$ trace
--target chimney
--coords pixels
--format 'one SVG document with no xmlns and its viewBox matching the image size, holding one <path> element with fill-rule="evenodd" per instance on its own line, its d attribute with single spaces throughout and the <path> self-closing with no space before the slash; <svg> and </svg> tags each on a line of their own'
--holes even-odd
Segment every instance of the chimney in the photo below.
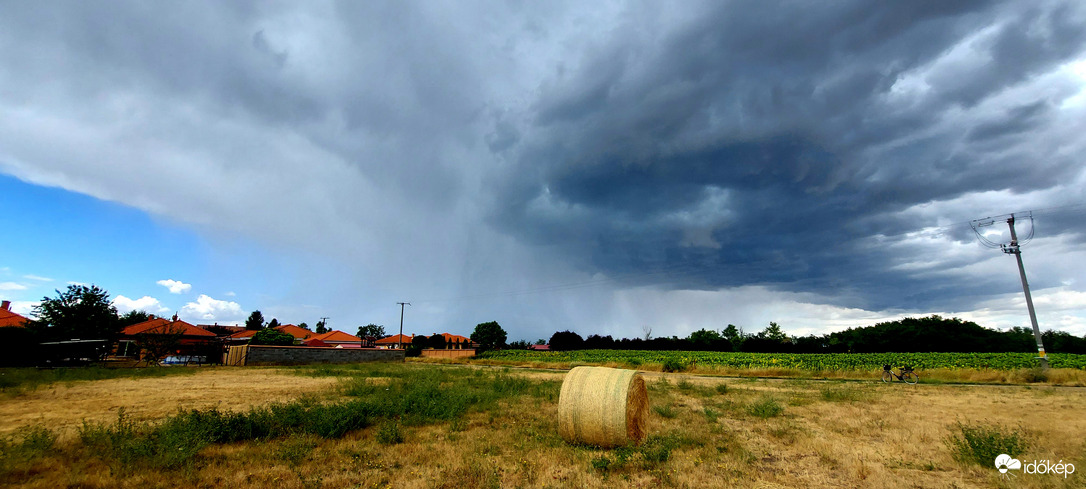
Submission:
<svg viewBox="0 0 1086 489">
<path fill-rule="evenodd" d="M 0 304 L 0 309 L 7 310 L 11 311 L 10 310 L 10 306 L 11 302 L 7 300 L 3 300 Z"/>
</svg>

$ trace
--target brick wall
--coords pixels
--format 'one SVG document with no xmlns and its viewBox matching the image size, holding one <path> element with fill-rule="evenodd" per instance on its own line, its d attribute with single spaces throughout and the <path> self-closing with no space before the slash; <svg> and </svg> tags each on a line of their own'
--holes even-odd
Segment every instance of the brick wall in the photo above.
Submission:
<svg viewBox="0 0 1086 489">
<path fill-rule="evenodd" d="M 404 350 L 367 349 L 347 349 L 316 347 L 247 345 L 229 347 L 229 351 L 226 355 L 225 365 L 290 365 L 324 363 L 399 362 L 403 362 L 405 357 Z"/>
<path fill-rule="evenodd" d="M 464 358 L 473 356 L 475 353 L 475 349 L 451 349 L 447 350 L 443 349 L 425 349 L 421 351 L 421 357 L 448 358 Z"/>
</svg>

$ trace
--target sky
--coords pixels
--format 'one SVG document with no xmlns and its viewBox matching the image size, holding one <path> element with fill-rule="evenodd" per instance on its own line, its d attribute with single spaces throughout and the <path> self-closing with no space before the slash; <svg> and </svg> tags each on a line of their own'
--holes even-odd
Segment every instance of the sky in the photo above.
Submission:
<svg viewBox="0 0 1086 489">
<path fill-rule="evenodd" d="M 0 229 L 0 296 L 22 313 L 72 283 L 106 288 L 120 312 L 137 309 L 201 324 L 242 322 L 255 309 L 286 324 L 327 320 L 329 327 L 351 332 L 371 322 L 397 332 L 404 301 L 404 333 L 470 333 L 479 322 L 498 321 L 513 340 L 547 338 L 556 331 L 631 337 L 685 335 L 734 324 L 756 333 L 774 321 L 792 335 L 820 334 L 910 316 L 941 314 L 999 329 L 1030 325 L 1014 257 L 981 245 L 969 221 L 1016 212 L 1018 234 L 1034 236 L 1021 248 L 1041 328 L 1086 333 L 1086 4 L 1075 1 L 1019 2 L 780 1 L 236 2 L 0 2 Z M 1004 220 L 979 229 L 990 242 L 1010 241 Z"/>
</svg>

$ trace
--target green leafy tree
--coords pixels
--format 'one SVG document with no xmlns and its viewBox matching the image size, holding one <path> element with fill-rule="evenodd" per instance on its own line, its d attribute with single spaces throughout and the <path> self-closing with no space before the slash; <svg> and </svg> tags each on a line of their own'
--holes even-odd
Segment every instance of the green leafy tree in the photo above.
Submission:
<svg viewBox="0 0 1086 489">
<path fill-rule="evenodd" d="M 539 338 L 541 339 L 537 339 L 534 344 L 537 345 L 545 345 L 547 344 L 547 340 L 545 339 Z"/>
<path fill-rule="evenodd" d="M 745 338 L 742 328 L 739 328 L 732 324 L 728 324 L 726 328 L 721 333 L 721 337 L 729 342 L 735 351 L 740 351 L 743 342 Z"/>
<path fill-rule="evenodd" d="M 370 323 L 372 324 L 359 327 L 356 336 L 362 338 L 373 337 L 378 339 L 383 338 L 387 335 L 383 326 Z"/>
<path fill-rule="evenodd" d="M 690 334 L 689 339 L 691 342 L 701 346 L 708 346 L 714 342 L 721 340 L 722 336 L 717 332 L 713 330 L 701 329 Z"/>
<path fill-rule="evenodd" d="M 770 322 L 769 326 L 764 330 L 758 334 L 759 337 L 764 339 L 781 342 L 786 342 L 789 338 L 787 334 L 783 332 L 783 331 L 778 324 L 774 322 Z"/>
<path fill-rule="evenodd" d="M 328 332 L 328 330 L 325 324 L 325 320 L 321 320 L 316 323 L 315 332 L 317 334 L 324 334 Z"/>
<path fill-rule="evenodd" d="M 147 321 L 151 318 L 150 314 L 144 311 L 138 310 L 134 310 L 120 316 L 120 323 L 122 328 L 132 325 Z"/>
<path fill-rule="evenodd" d="M 525 350 L 529 348 L 530 344 L 527 340 L 518 340 L 509 343 L 509 348 L 515 350 Z"/>
<path fill-rule="evenodd" d="M 310 326 L 305 322 L 303 322 L 298 325 L 298 327 L 299 327 L 306 330 L 310 330 Z"/>
<path fill-rule="evenodd" d="M 423 349 L 427 347 L 428 339 L 425 335 L 414 336 L 411 340 L 411 346 L 419 349 Z"/>
<path fill-rule="evenodd" d="M 427 339 L 427 347 L 435 349 L 445 349 L 446 345 L 446 341 L 444 336 L 436 333 Z"/>
<path fill-rule="evenodd" d="M 267 328 L 257 332 L 250 341 L 250 345 L 268 345 L 289 346 L 294 344 L 295 338 L 291 335 L 271 328 Z"/>
<path fill-rule="evenodd" d="M 272 318 L 272 320 L 268 323 L 267 328 L 271 328 L 272 329 L 276 328 L 280 326 L 280 324 L 276 318 Z"/>
<path fill-rule="evenodd" d="M 33 325 L 44 337 L 57 340 L 80 339 L 104 339 L 112 341 L 120 334 L 121 324 L 116 309 L 112 304 L 106 291 L 96 286 L 70 285 L 64 293 L 56 289 L 58 296 L 54 298 L 44 297 L 39 305 L 33 308 L 32 315 L 37 318 Z"/>
<path fill-rule="evenodd" d="M 256 331 L 260 330 L 264 328 L 265 321 L 261 311 L 255 309 L 250 315 L 245 322 L 245 329 L 248 330 Z"/>
<path fill-rule="evenodd" d="M 483 351 L 500 348 L 504 346 L 507 338 L 507 334 L 496 321 L 481 323 L 476 326 L 469 338 L 474 342 L 479 343 L 480 347 Z"/>
</svg>

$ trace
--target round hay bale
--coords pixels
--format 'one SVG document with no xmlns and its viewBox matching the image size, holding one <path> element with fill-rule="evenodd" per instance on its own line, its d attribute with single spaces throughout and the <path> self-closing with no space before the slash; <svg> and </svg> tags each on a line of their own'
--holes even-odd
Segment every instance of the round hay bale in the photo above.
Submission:
<svg viewBox="0 0 1086 489">
<path fill-rule="evenodd" d="M 559 420 L 559 435 L 569 443 L 580 443 L 604 447 L 611 447 L 641 443 L 645 436 L 645 421 L 647 417 L 648 401 L 644 380 L 637 371 L 599 367 L 576 367 L 568 372 L 561 387 L 558 410 Z"/>
</svg>

